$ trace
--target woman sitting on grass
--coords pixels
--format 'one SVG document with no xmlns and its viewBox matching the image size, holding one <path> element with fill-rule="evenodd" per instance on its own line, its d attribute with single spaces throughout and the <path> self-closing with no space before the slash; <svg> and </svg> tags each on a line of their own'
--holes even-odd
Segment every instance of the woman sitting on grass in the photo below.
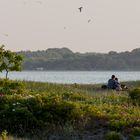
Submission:
<svg viewBox="0 0 140 140">
<path fill-rule="evenodd" d="M 121 84 L 119 82 L 117 76 L 115 79 L 115 88 L 117 91 L 121 91 L 122 89 Z"/>
</svg>

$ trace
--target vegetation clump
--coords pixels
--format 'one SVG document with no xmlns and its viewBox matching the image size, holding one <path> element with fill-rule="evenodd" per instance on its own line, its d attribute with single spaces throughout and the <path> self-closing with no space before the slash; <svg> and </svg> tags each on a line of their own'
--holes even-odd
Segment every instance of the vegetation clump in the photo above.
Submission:
<svg viewBox="0 0 140 140">
<path fill-rule="evenodd" d="M 65 134 L 69 135 L 74 134 L 80 135 L 88 132 L 93 135 L 96 133 L 96 135 L 106 134 L 104 133 L 111 132 L 107 136 L 107 140 L 114 139 L 120 137 L 120 134 L 126 136 L 129 134 L 136 136 L 140 136 L 139 132 L 140 124 L 140 107 L 138 104 L 137 106 L 131 101 L 129 96 L 128 91 L 124 91 L 118 92 L 110 90 L 106 91 L 100 89 L 99 91 L 98 85 L 93 87 L 93 85 L 66 85 L 45 83 L 21 81 L 17 81 L 1 79 L 0 84 L 2 96 L 0 96 L 0 132 L 7 130 L 8 134 L 22 136 L 22 137 L 26 136 L 31 137 L 35 136 L 41 139 L 40 137 L 45 137 L 52 134 L 56 133 L 61 135 Z"/>
<path fill-rule="evenodd" d="M 8 94 L 12 95 L 19 94 L 25 94 L 26 92 L 25 87 L 23 83 L 19 81 L 14 81 L 6 79 L 0 79 L 0 95 L 3 96 Z"/>
<path fill-rule="evenodd" d="M 132 100 L 134 104 L 139 104 L 140 106 L 140 88 L 137 88 L 129 92 L 129 95 Z"/>
<path fill-rule="evenodd" d="M 105 137 L 106 140 L 123 140 L 122 137 L 123 136 L 119 133 L 114 131 L 111 131 L 107 133 Z"/>
<path fill-rule="evenodd" d="M 7 140 L 7 136 L 8 132 L 5 130 L 1 132 L 1 134 L 2 140 Z"/>
</svg>

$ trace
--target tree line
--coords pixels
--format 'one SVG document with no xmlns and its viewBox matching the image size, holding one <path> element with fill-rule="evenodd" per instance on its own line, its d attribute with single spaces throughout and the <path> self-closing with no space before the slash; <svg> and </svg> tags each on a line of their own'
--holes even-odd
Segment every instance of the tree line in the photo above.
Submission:
<svg viewBox="0 0 140 140">
<path fill-rule="evenodd" d="M 73 52 L 67 48 L 51 48 L 53 49 L 49 49 L 41 51 L 22 51 L 17 53 L 21 55 L 24 57 L 23 66 L 22 64 L 23 70 L 140 70 L 140 48 L 135 49 L 130 52 L 128 51 L 118 53 L 114 51 L 110 51 L 109 53 L 75 53 Z"/>
</svg>

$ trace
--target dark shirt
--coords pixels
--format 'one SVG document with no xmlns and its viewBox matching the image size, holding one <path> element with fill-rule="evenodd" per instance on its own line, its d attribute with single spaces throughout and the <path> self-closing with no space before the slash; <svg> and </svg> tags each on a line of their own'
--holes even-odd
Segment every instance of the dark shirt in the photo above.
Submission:
<svg viewBox="0 0 140 140">
<path fill-rule="evenodd" d="M 116 80 L 115 81 L 115 87 L 120 87 L 121 86 L 119 82 Z"/>
<path fill-rule="evenodd" d="M 108 82 L 108 88 L 113 89 L 115 89 L 115 84 L 116 84 L 115 80 L 111 79 L 109 79 Z"/>
</svg>

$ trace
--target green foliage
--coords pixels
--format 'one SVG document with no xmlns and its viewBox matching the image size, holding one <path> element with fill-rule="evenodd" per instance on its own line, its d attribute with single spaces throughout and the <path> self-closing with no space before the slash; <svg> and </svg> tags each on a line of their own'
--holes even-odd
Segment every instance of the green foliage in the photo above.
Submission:
<svg viewBox="0 0 140 140">
<path fill-rule="evenodd" d="M 1 132 L 1 134 L 2 140 L 7 140 L 7 136 L 8 132 L 5 130 Z"/>
<path fill-rule="evenodd" d="M 109 124 L 110 129 L 113 130 L 118 130 L 116 131 L 121 130 L 124 128 L 124 127 L 128 125 L 128 121 L 126 120 L 120 119 L 122 120 L 111 120 Z"/>
<path fill-rule="evenodd" d="M 132 100 L 134 103 L 138 103 L 140 106 L 140 88 L 137 88 L 129 92 L 129 95 Z"/>
<path fill-rule="evenodd" d="M 120 52 L 122 53 L 112 52 L 112 51 L 107 54 L 95 53 L 83 53 L 85 54 L 79 53 L 75 53 L 70 50 L 67 48 L 52 48 L 54 49 L 50 49 L 42 51 L 38 51 L 30 52 L 32 51 L 19 52 L 19 54 L 23 55 L 25 59 L 23 65 L 23 69 L 30 70 L 36 70 L 40 68 L 44 70 L 140 70 L 140 49 L 136 49 L 131 52 Z M 120 64 L 122 65 L 117 65 Z"/>
<path fill-rule="evenodd" d="M 8 76 L 8 72 L 11 71 L 20 71 L 21 69 L 22 57 L 19 55 L 15 53 L 10 51 L 11 50 L 5 50 L 4 47 L 6 46 L 2 45 L 0 48 L 0 71 L 1 71 L 5 70 L 6 72 L 6 80 Z"/>
<path fill-rule="evenodd" d="M 136 140 L 136 137 L 135 136 L 131 134 L 131 135 L 128 136 L 128 140 Z"/>
<path fill-rule="evenodd" d="M 111 131 L 107 133 L 105 137 L 106 140 L 122 140 L 122 137 L 120 133 L 113 131 Z"/>
<path fill-rule="evenodd" d="M 24 85 L 22 82 L 16 81 L 5 79 L 0 79 L 0 92 L 2 95 L 11 94 L 11 95 L 14 94 L 25 94 L 26 92 Z"/>
<path fill-rule="evenodd" d="M 133 130 L 132 134 L 135 136 L 140 136 L 140 127 L 134 127 Z"/>
<path fill-rule="evenodd" d="M 116 131 L 122 133 L 126 135 L 133 132 L 129 130 L 134 130 L 139 127 L 140 121 L 140 107 L 132 104 L 129 100 L 128 93 L 127 95 L 126 91 L 119 95 L 118 92 L 107 90 L 109 91 L 104 91 L 98 90 L 98 86 L 86 85 L 67 85 L 44 83 L 37 82 L 33 82 L 21 81 L 23 82 L 8 80 L 0 79 L 0 88 L 4 90 L 1 90 L 0 94 L 3 93 L 0 97 L 0 131 L 7 130 L 9 134 L 16 134 L 22 136 L 27 134 L 32 135 L 41 132 L 46 132 L 50 134 L 54 132 L 62 132 L 71 131 L 72 134 L 75 131 L 80 133 L 84 131 L 89 131 L 91 132 L 100 130 L 104 130 L 106 131 L 111 130 Z M 117 137 L 115 133 L 111 133 L 108 137 Z M 22 91 L 18 92 L 20 88 Z"/>
</svg>

